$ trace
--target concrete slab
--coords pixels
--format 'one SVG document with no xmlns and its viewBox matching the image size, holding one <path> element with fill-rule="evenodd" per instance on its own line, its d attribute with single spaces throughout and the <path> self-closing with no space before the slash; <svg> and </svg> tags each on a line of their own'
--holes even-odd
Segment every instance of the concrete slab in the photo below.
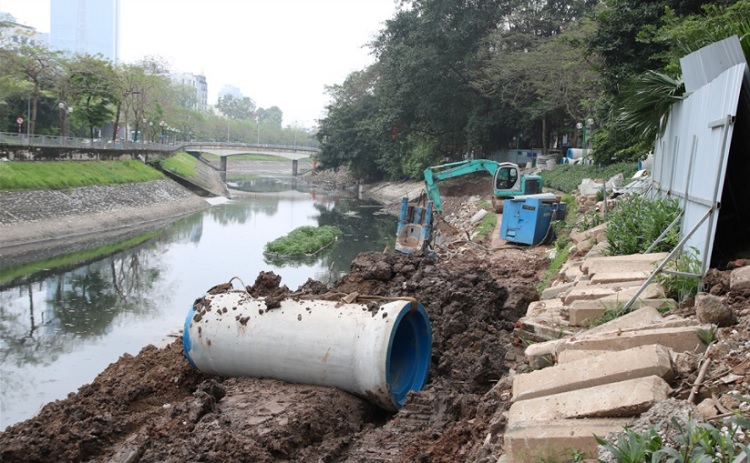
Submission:
<svg viewBox="0 0 750 463">
<path fill-rule="evenodd" d="M 584 458 L 595 460 L 597 456 L 597 444 L 594 436 L 603 437 L 610 433 L 620 431 L 632 423 L 632 419 L 582 419 L 578 420 L 565 420 L 518 422 L 511 425 L 506 429 L 504 436 L 504 447 L 510 461 L 514 463 L 534 463 L 544 461 L 572 461 L 573 450 L 583 452 Z"/>
<path fill-rule="evenodd" d="M 575 300 L 587 300 L 604 299 L 608 301 L 619 301 L 624 305 L 639 291 L 643 281 L 635 281 L 595 285 L 590 282 L 582 283 L 578 284 L 561 298 L 566 305 L 572 305 Z M 651 283 L 639 294 L 639 298 L 646 299 L 665 298 L 664 289 L 657 283 Z"/>
<path fill-rule="evenodd" d="M 531 318 L 542 315 L 549 310 L 553 312 L 558 311 L 564 307 L 565 307 L 561 299 L 549 299 L 547 300 L 543 300 L 531 302 L 528 306 L 527 309 L 526 317 Z"/>
<path fill-rule="evenodd" d="M 586 273 L 591 275 L 603 272 L 643 271 L 651 273 L 656 267 L 662 261 L 668 256 L 668 253 L 651 253 L 647 254 L 639 254 L 620 256 L 610 256 L 586 258 L 582 266 L 582 270 Z"/>
<path fill-rule="evenodd" d="M 574 301 L 581 300 L 593 300 L 616 294 L 616 291 L 613 289 L 591 285 L 587 285 L 583 286 L 577 286 L 573 288 L 562 298 L 566 306 L 567 305 L 571 305 Z"/>
<path fill-rule="evenodd" d="M 651 273 L 642 271 L 631 271 L 629 272 L 601 272 L 593 274 L 590 279 L 591 284 L 600 284 L 619 283 L 633 281 L 645 281 Z"/>
<path fill-rule="evenodd" d="M 560 279 L 566 282 L 573 282 L 583 276 L 583 272 L 580 268 L 580 262 L 574 265 L 567 266 L 560 271 Z"/>
<path fill-rule="evenodd" d="M 642 377 L 657 376 L 669 381 L 674 377 L 669 349 L 659 345 L 649 345 L 621 351 L 606 352 L 593 358 L 588 358 L 516 376 L 513 382 L 513 398 L 517 401 L 540 397 Z"/>
<path fill-rule="evenodd" d="M 666 399 L 671 390 L 668 384 L 661 378 L 656 375 L 643 378 L 639 378 L 540 397 L 515 402 L 510 408 L 508 414 L 508 422 L 512 424 L 517 422 L 565 419 L 594 418 L 622 418 L 636 416 L 646 411 L 655 403 Z"/>
<path fill-rule="evenodd" d="M 568 341 L 565 339 L 558 339 L 550 341 L 535 343 L 528 346 L 524 351 L 525 359 L 532 369 L 540 369 L 552 366 L 557 362 L 557 352 L 560 345 Z"/>
<path fill-rule="evenodd" d="M 580 337 L 563 343 L 558 347 L 558 351 L 569 350 L 607 350 L 611 351 L 628 349 L 651 344 L 659 344 L 677 352 L 703 352 L 707 348 L 698 335 L 698 327 L 685 327 L 641 329 L 636 331 L 608 332 Z"/>
<path fill-rule="evenodd" d="M 573 287 L 573 283 L 564 283 L 557 285 L 551 286 L 544 289 L 540 297 L 541 300 L 546 300 L 553 299 L 557 298 L 568 291 Z"/>
<path fill-rule="evenodd" d="M 635 310 L 623 316 L 611 321 L 577 334 L 575 339 L 582 339 L 586 337 L 609 332 L 619 332 L 642 328 L 659 323 L 663 320 L 662 316 L 655 308 L 646 306 L 642 308 Z M 526 360 L 532 368 L 544 368 L 555 364 L 559 355 L 563 350 L 561 346 L 571 340 L 568 338 L 548 341 L 529 345 L 525 351 Z"/>
<path fill-rule="evenodd" d="M 662 299 L 666 297 L 663 287 L 657 283 L 651 283 L 643 290 L 639 296 L 642 299 Z M 613 297 L 625 303 L 635 295 L 642 285 L 636 285 L 638 286 L 627 287 L 617 292 Z"/>
<path fill-rule="evenodd" d="M 627 301 L 622 301 L 616 297 L 607 297 L 595 300 L 582 300 L 574 301 L 568 309 L 568 320 L 571 325 L 576 326 L 587 326 L 600 317 L 608 310 L 621 310 Z M 666 298 L 644 299 L 638 298 L 632 305 L 632 309 L 635 310 L 645 306 L 649 306 L 658 309 L 670 309 L 676 307 L 677 303 L 672 299 Z"/>
<path fill-rule="evenodd" d="M 567 329 L 568 322 L 560 319 L 555 320 L 551 320 L 544 317 L 539 317 L 530 319 L 528 318 L 522 320 L 519 327 L 514 330 L 514 335 L 517 337 L 527 341 L 531 341 L 536 343 L 565 338 L 573 335 L 576 333 Z"/>
</svg>

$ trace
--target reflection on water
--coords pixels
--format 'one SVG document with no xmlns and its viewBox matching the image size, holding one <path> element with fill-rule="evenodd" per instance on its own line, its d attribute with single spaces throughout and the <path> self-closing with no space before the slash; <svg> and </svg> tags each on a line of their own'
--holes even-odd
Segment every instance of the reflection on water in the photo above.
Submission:
<svg viewBox="0 0 750 463">
<path fill-rule="evenodd" d="M 178 332 L 193 301 L 209 288 L 237 276 L 246 284 L 252 284 L 260 271 L 272 271 L 282 277 L 282 283 L 294 290 L 310 278 L 328 282 L 332 270 L 338 275 L 348 270 L 349 265 L 359 252 L 382 249 L 392 244 L 396 221 L 394 217 L 375 214 L 379 209 L 374 203 L 337 195 L 308 192 L 302 195 L 299 191 L 291 195 L 280 191 L 276 194 L 233 200 L 176 222 L 154 238 L 136 247 L 75 269 L 27 276 L 22 284 L 0 289 L 0 430 L 35 414 L 44 403 L 61 398 L 94 379 L 97 374 L 125 353 L 136 354 L 144 345 L 163 343 L 167 335 Z M 337 244 L 317 258 L 298 261 L 265 259 L 262 252 L 266 243 L 302 225 L 333 225 L 342 229 L 343 235 Z"/>
</svg>

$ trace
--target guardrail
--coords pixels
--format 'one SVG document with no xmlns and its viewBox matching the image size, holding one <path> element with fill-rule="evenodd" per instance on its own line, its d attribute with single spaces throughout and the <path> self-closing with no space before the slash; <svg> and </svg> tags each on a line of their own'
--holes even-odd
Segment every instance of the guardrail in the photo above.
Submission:
<svg viewBox="0 0 750 463">
<path fill-rule="evenodd" d="M 38 146 L 58 147 L 106 149 L 120 150 L 125 149 L 131 150 L 136 149 L 140 149 L 152 151 L 172 151 L 180 148 L 181 145 L 166 144 L 145 142 L 141 143 L 140 141 L 134 142 L 122 140 L 112 141 L 113 140 L 67 137 L 44 135 L 35 135 L 29 136 L 25 134 L 9 133 L 0 132 L 0 145 L 25 146 L 40 147 Z"/>
<path fill-rule="evenodd" d="M 126 150 L 172 151 L 189 147 L 204 148 L 213 147 L 218 149 L 235 148 L 254 148 L 275 151 L 294 151 L 319 152 L 319 148 L 296 145 L 275 145 L 233 142 L 216 142 L 204 141 L 180 142 L 176 144 L 159 143 L 157 142 L 121 140 L 80 138 L 45 135 L 35 135 L 29 136 L 24 134 L 0 132 L 0 145 L 25 146 L 46 146 L 50 147 L 89 148 L 111 150 Z"/>
</svg>

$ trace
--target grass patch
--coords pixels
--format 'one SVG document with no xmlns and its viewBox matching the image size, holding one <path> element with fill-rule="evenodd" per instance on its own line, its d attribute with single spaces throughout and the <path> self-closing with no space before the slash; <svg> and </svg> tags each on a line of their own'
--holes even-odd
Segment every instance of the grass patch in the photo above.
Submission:
<svg viewBox="0 0 750 463">
<path fill-rule="evenodd" d="M 637 164 L 633 163 L 619 163 L 609 165 L 603 168 L 593 165 L 582 165 L 560 164 L 549 170 L 544 170 L 540 172 L 545 187 L 550 188 L 567 193 L 571 193 L 577 189 L 583 179 L 588 178 L 594 179 L 601 178 L 607 180 L 619 173 L 623 174 L 625 179 L 629 179 L 634 175 L 637 170 Z"/>
<path fill-rule="evenodd" d="M 481 199 L 478 203 L 479 208 L 487 211 L 487 214 L 485 215 L 475 231 L 476 237 L 486 237 L 491 235 L 495 228 L 497 223 L 497 215 L 494 210 L 490 202 Z"/>
<path fill-rule="evenodd" d="M 25 264 L 3 270 L 0 270 L 0 284 L 5 284 L 23 276 L 32 275 L 39 272 L 52 270 L 56 268 L 79 265 L 88 262 L 134 247 L 148 240 L 157 235 L 160 231 L 153 231 L 122 241 L 105 245 L 87 250 L 37 262 Z"/>
<path fill-rule="evenodd" d="M 285 236 L 276 239 L 266 244 L 265 249 L 265 253 L 281 256 L 308 256 L 318 252 L 332 243 L 340 236 L 342 235 L 342 231 L 337 227 L 329 226 L 316 227 L 310 226 L 303 226 L 295 229 Z"/>
<path fill-rule="evenodd" d="M 161 168 L 178 176 L 189 179 L 195 177 L 197 160 L 196 158 L 184 152 L 179 152 L 159 162 Z"/>
<path fill-rule="evenodd" d="M 98 185 L 109 185 L 145 182 L 164 178 L 163 174 L 139 161 L 131 160 L 124 161 L 66 161 L 0 162 L 0 190 L 62 189 Z"/>
<path fill-rule="evenodd" d="M 666 296 L 676 300 L 681 306 L 687 301 L 695 297 L 698 292 L 700 285 L 700 276 L 702 262 L 699 256 L 699 250 L 694 247 L 687 251 L 683 250 L 679 252 L 668 265 L 666 269 L 694 275 L 695 276 L 687 276 L 662 273 L 657 275 L 656 280 L 664 289 Z"/>
<path fill-rule="evenodd" d="M 567 261 L 569 252 L 567 246 L 555 250 L 555 255 L 545 273 L 543 280 L 538 283 L 536 287 L 537 293 L 541 294 L 558 272 L 564 263 Z"/>
<path fill-rule="evenodd" d="M 537 284 L 536 289 L 538 294 L 542 293 L 552 279 L 554 279 L 562 266 L 568 259 L 569 253 L 569 236 L 572 225 L 576 223 L 578 215 L 575 205 L 575 199 L 572 195 L 566 194 L 561 199 L 566 205 L 566 214 L 564 220 L 553 222 L 552 225 L 556 237 L 555 246 L 555 254 L 545 272 L 544 278 Z"/>
</svg>

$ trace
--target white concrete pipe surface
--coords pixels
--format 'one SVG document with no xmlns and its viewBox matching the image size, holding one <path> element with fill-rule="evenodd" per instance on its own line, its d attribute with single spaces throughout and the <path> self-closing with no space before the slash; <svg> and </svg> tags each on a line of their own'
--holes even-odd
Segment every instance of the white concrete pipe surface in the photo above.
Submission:
<svg viewBox="0 0 750 463">
<path fill-rule="evenodd" d="M 362 397 L 387 410 L 396 411 L 401 407 L 409 390 L 421 390 L 427 379 L 431 354 L 431 328 L 428 316 L 422 305 L 401 300 L 388 303 L 371 312 L 365 304 L 350 304 L 319 300 L 283 300 L 280 307 L 267 309 L 264 299 L 257 299 L 242 291 L 232 291 L 208 296 L 190 310 L 185 322 L 183 341 L 185 354 L 192 365 L 203 372 L 223 376 L 242 376 L 279 379 L 290 382 L 337 387 Z"/>
</svg>

